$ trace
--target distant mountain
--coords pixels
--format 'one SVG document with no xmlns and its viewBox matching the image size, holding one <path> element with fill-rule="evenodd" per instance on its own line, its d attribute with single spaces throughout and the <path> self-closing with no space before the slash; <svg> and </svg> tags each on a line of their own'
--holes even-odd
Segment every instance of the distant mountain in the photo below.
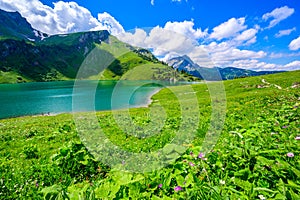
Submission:
<svg viewBox="0 0 300 200">
<path fill-rule="evenodd" d="M 21 39 L 35 41 L 47 37 L 47 34 L 45 34 L 32 28 L 32 26 L 27 22 L 25 18 L 24 18 L 17 12 L 8 12 L 1 10 L 0 11 L 0 38 L 9 38 L 23 40 Z"/>
<path fill-rule="evenodd" d="M 176 57 L 171 59 L 166 62 L 175 69 L 179 71 L 183 71 L 191 75 L 198 77 L 202 79 L 211 80 L 218 80 L 221 78 L 222 80 L 226 80 L 244 77 L 253 76 L 257 76 L 261 75 L 272 74 L 281 72 L 283 71 L 256 71 L 237 68 L 232 67 L 220 68 L 214 67 L 216 68 L 208 68 L 202 67 L 192 61 L 188 56 L 184 55 L 185 56 Z M 215 76 L 218 71 L 219 73 L 219 77 Z"/>
<path fill-rule="evenodd" d="M 91 58 L 93 63 L 89 63 L 90 67 L 86 68 L 82 73 L 80 78 L 84 79 L 117 80 L 121 78 L 133 79 L 182 80 L 196 80 L 192 76 L 181 73 L 175 73 L 173 68 L 160 62 L 151 52 L 145 49 L 134 47 L 120 41 L 115 37 L 110 35 L 108 31 L 98 31 L 56 35 L 49 36 L 33 29 L 29 23 L 18 13 L 6 12 L 0 10 L 0 75 L 0 83 L 11 83 L 33 81 L 42 81 L 65 80 L 75 79 L 78 71 L 84 61 L 92 50 L 96 49 L 98 54 L 97 58 Z M 99 71 L 99 67 L 103 67 L 109 65 L 105 70 L 103 69 Z M 127 52 L 119 55 L 118 51 Z M 138 66 L 143 66 L 143 69 L 139 68 L 135 69 Z M 130 70 L 130 75 L 126 74 Z"/>
</svg>

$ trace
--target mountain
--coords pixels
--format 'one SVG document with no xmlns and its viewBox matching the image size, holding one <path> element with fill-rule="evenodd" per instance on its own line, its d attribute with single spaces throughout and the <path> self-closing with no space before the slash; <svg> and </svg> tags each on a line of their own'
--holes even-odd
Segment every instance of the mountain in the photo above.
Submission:
<svg viewBox="0 0 300 200">
<path fill-rule="evenodd" d="M 198 79 L 184 73 L 175 73 L 173 68 L 161 62 L 149 51 L 145 49 L 134 47 L 120 41 L 115 37 L 110 35 L 108 31 L 95 31 L 56 35 L 49 36 L 33 29 L 29 23 L 17 12 L 10 12 L 0 11 L 0 20 L 1 24 L 0 29 L 0 83 L 10 83 L 36 81 L 71 80 L 76 78 L 78 72 L 83 65 L 88 65 L 82 70 L 79 78 L 84 79 L 110 80 L 127 79 L 143 80 L 147 79 L 164 80 L 189 80 L 193 81 Z"/>
<path fill-rule="evenodd" d="M 17 12 L 8 12 L 1 10 L 0 11 L 0 38 L 10 38 L 20 40 L 24 39 L 25 40 L 29 40 L 33 41 L 43 39 L 41 38 L 47 37 L 47 34 L 45 34 L 32 28 L 32 26 L 27 22 L 25 18 L 24 18 Z"/>
<path fill-rule="evenodd" d="M 220 78 L 223 80 L 227 80 L 232 79 L 246 77 L 251 76 L 255 76 L 271 74 L 282 72 L 283 71 L 256 71 L 237 68 L 232 67 L 220 68 L 214 67 L 216 68 L 208 68 L 202 67 L 192 61 L 188 56 L 184 55 L 184 56 L 177 57 L 169 59 L 167 63 L 175 69 L 179 71 L 183 71 L 191 75 L 198 77 L 202 79 L 211 80 L 217 80 Z M 219 78 L 216 76 L 216 72 L 219 72 Z"/>
</svg>

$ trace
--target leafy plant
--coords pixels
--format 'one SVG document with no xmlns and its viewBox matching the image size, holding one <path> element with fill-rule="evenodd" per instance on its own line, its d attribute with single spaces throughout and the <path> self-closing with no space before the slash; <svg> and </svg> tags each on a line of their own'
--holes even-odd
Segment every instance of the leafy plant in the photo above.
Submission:
<svg viewBox="0 0 300 200">
<path fill-rule="evenodd" d="M 40 157 L 38 155 L 38 150 L 36 145 L 30 145 L 25 147 L 24 146 L 23 153 L 24 154 L 26 159 L 31 159 Z"/>
</svg>

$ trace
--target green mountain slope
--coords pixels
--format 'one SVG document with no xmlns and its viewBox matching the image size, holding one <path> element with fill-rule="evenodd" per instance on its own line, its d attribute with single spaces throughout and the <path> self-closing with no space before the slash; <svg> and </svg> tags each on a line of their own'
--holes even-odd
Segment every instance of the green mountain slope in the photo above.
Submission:
<svg viewBox="0 0 300 200">
<path fill-rule="evenodd" d="M 91 58 L 90 53 L 94 56 L 97 51 L 97 63 L 92 63 L 80 75 L 82 79 L 118 80 L 127 72 L 132 70 L 138 66 L 145 65 L 146 67 L 147 76 L 135 74 L 141 71 L 136 69 L 135 72 L 130 72 L 131 75 L 126 75 L 126 79 L 146 79 L 153 78 L 163 80 L 197 80 L 191 76 L 188 76 L 181 73 L 174 74 L 172 68 L 160 62 L 152 55 L 150 51 L 144 49 L 133 47 L 118 40 L 114 37 L 110 35 L 108 31 L 102 31 L 84 32 L 60 35 L 54 35 L 40 39 L 36 37 L 34 31 L 28 22 L 17 13 L 9 13 L 1 10 L 0 15 L 0 21 L 4 21 L 0 28 L 0 33 L 1 37 L 0 44 L 0 83 L 14 83 L 32 81 L 43 81 L 66 80 L 75 79 L 80 68 L 84 64 L 90 62 L 86 60 Z M 148 70 L 148 68 L 154 68 L 157 70 Z"/>
<path fill-rule="evenodd" d="M 11 38 L 19 40 L 25 39 L 26 40 L 40 40 L 40 38 L 44 37 L 48 36 L 47 35 L 33 29 L 29 23 L 17 12 L 6 12 L 2 10 L 0 10 L 0 40 Z"/>
</svg>

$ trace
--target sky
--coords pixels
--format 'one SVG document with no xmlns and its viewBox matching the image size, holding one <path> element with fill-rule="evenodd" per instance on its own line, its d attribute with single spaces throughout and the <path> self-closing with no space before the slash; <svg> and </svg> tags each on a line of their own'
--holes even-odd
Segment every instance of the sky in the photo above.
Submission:
<svg viewBox="0 0 300 200">
<path fill-rule="evenodd" d="M 42 0 L 0 0 L 0 9 L 8 11 L 17 11 L 36 29 L 51 35 L 84 31 L 107 30 L 121 40 L 133 45 L 149 49 L 159 58 L 164 61 L 177 56 L 188 55 L 195 63 L 205 67 L 235 67 L 259 71 L 272 70 L 300 70 L 300 0 L 294 0 L 162 0 L 82 0 L 64 1 Z"/>
</svg>

